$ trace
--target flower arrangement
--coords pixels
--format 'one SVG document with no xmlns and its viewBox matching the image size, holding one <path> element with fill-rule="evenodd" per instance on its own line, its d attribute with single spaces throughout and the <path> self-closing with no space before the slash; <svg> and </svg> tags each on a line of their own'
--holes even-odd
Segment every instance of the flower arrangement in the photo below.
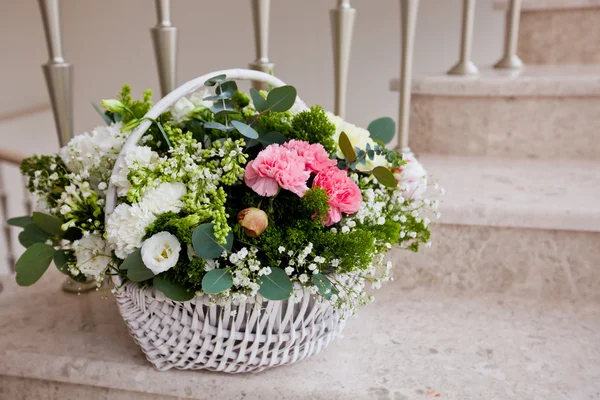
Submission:
<svg viewBox="0 0 600 400">
<path fill-rule="evenodd" d="M 244 301 L 260 294 L 267 300 L 295 299 L 298 288 L 304 288 L 341 311 L 350 312 L 372 300 L 366 284 L 377 288 L 390 277 L 391 262 L 384 257 L 394 244 L 417 252 L 421 244 L 430 244 L 429 216 L 436 215 L 438 201 L 427 197 L 427 174 L 416 158 L 386 149 L 396 127 L 390 118 L 381 118 L 370 124 L 368 130 L 352 125 L 316 106 L 308 108 L 296 97 L 296 88 L 286 85 L 267 92 L 251 90 L 249 96 L 239 91 L 235 82 L 220 74 L 204 83 L 215 91 L 204 90 L 178 100 L 170 110 L 155 120 L 136 146 L 119 156 L 131 131 L 144 121 L 152 104 L 149 90 L 141 100 L 132 100 L 130 87 L 124 86 L 117 99 L 104 100 L 98 110 L 108 125 L 73 138 L 58 154 L 30 157 L 21 164 L 21 171 L 28 179 L 28 189 L 39 199 L 33 216 L 14 218 L 8 222 L 23 228 L 18 240 L 27 248 L 16 264 L 17 282 L 26 286 L 37 282 L 53 260 L 57 268 L 76 282 L 94 277 L 99 284 L 108 276 L 151 286 L 174 301 L 188 301 L 199 293 L 209 295 L 215 304 Z M 114 188 L 117 198 L 116 208 L 107 216 L 106 201 Z"/>
</svg>

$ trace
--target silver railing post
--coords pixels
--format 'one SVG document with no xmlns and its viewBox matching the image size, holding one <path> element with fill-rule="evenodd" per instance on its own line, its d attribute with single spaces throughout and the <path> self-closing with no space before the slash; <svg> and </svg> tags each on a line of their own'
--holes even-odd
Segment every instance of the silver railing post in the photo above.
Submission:
<svg viewBox="0 0 600 400">
<path fill-rule="evenodd" d="M 270 62 L 268 55 L 269 27 L 270 7 L 270 0 L 251 0 L 256 51 L 256 61 L 249 63 L 249 68 L 267 73 L 273 73 L 274 68 L 274 64 Z M 268 85 L 264 83 L 253 81 L 253 87 L 258 90 L 268 90 Z"/>
<path fill-rule="evenodd" d="M 409 124 L 411 93 L 412 69 L 415 32 L 416 28 L 419 0 L 400 0 L 401 28 L 401 53 L 399 99 L 399 115 L 398 122 L 399 130 L 398 132 L 399 136 L 398 147 L 401 152 L 406 153 L 410 153 L 409 142 Z"/>
<path fill-rule="evenodd" d="M 58 137 L 60 146 L 65 146 L 73 136 L 73 97 L 72 93 L 73 69 L 71 64 L 64 61 L 62 50 L 62 43 L 60 29 L 60 13 L 58 0 L 39 0 L 39 4 L 43 21 L 49 56 L 49 61 L 43 65 L 43 69 L 51 101 Z"/>
<path fill-rule="evenodd" d="M 155 0 L 156 4 L 157 21 L 157 25 L 151 29 L 151 34 L 155 55 L 159 78 L 161 93 L 163 97 L 175 89 L 176 85 L 177 61 L 177 51 L 178 33 L 177 28 L 172 26 L 170 18 L 170 0 Z"/>
<path fill-rule="evenodd" d="M 502 69 L 519 69 L 523 67 L 523 63 L 517 55 L 518 34 L 519 30 L 521 4 L 521 0 L 508 0 L 508 8 L 506 12 L 505 28 L 504 51 L 503 57 L 494 66 L 495 68 Z"/>
<path fill-rule="evenodd" d="M 460 57 L 458 63 L 451 68 L 448 72 L 448 74 L 455 75 L 475 75 L 479 74 L 479 71 L 475 64 L 471 61 L 471 54 L 473 34 L 474 16 L 476 0 L 463 0 L 463 6 L 460 51 Z"/>
<path fill-rule="evenodd" d="M 334 64 L 335 105 L 334 110 L 335 114 L 344 118 L 346 113 L 347 80 L 353 30 L 356 13 L 355 9 L 351 7 L 349 0 L 338 0 L 337 4 L 337 8 L 330 10 L 330 15 L 332 31 Z"/>
<path fill-rule="evenodd" d="M 8 264 L 9 272 L 15 272 L 15 262 L 16 262 L 13 251 L 13 247 L 12 243 L 13 241 L 11 229 L 7 222 L 8 214 L 8 200 L 6 192 L 6 188 L 4 183 L 4 179 L 1 168 L 0 170 L 0 211 L 3 216 L 2 225 L 6 247 L 5 246 L 7 253 L 6 257 Z"/>
</svg>

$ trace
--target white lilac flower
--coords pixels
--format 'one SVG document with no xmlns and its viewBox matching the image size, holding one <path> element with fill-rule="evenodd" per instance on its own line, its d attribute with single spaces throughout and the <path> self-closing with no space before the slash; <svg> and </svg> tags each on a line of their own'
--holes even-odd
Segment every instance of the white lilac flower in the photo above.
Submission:
<svg viewBox="0 0 600 400">
<path fill-rule="evenodd" d="M 106 269 L 111 260 L 111 256 L 106 254 L 106 245 L 104 240 L 100 237 L 96 235 L 89 235 L 73 242 L 72 247 L 75 253 L 77 269 L 82 273 L 100 280 L 102 275 Z"/>
<path fill-rule="evenodd" d="M 159 154 L 153 151 L 147 146 L 136 146 L 129 150 L 119 164 L 118 174 L 111 176 L 111 181 L 117 190 L 118 196 L 126 196 L 131 184 L 128 179 L 128 175 L 131 169 L 138 168 L 150 168 L 158 162 L 159 158 Z"/>
<path fill-rule="evenodd" d="M 181 246 L 176 236 L 168 232 L 160 232 L 145 240 L 141 249 L 141 254 L 144 265 L 156 275 L 166 271 L 175 266 L 178 260 Z"/>
</svg>

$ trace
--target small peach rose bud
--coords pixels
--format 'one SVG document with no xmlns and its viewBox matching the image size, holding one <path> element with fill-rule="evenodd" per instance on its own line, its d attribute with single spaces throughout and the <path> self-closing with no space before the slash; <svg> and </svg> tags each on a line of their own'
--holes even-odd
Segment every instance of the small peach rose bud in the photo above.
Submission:
<svg viewBox="0 0 600 400">
<path fill-rule="evenodd" d="M 268 217 L 266 213 L 262 210 L 257 208 L 252 207 L 243 210 L 238 213 L 238 222 L 243 228 L 246 236 L 251 237 L 258 237 L 265 231 L 268 226 Z"/>
</svg>

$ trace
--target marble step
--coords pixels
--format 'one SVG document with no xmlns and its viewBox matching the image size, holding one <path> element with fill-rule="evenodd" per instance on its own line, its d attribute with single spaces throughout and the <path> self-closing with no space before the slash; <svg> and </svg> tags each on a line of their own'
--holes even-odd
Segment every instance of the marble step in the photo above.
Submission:
<svg viewBox="0 0 600 400">
<path fill-rule="evenodd" d="M 524 0 L 522 6 L 521 21 L 519 34 L 518 55 L 527 64 L 600 64 L 600 0 Z M 494 4 L 495 8 L 502 10 L 506 9 L 507 0 L 496 0 Z"/>
<path fill-rule="evenodd" d="M 489 68 L 483 69 L 480 77 L 462 77 L 443 74 L 414 77 L 412 85 L 412 102 L 410 118 L 410 147 L 416 152 L 458 155 L 470 155 L 551 158 L 577 158 L 600 159 L 600 91 L 600 66 L 592 66 L 528 67 L 522 72 L 506 73 Z M 399 86 L 397 78 L 390 81 L 390 90 L 397 91 Z"/>
<path fill-rule="evenodd" d="M 420 155 L 420 159 L 434 178 L 447 190 L 440 207 L 442 217 L 439 224 L 433 227 L 433 248 L 424 248 L 417 254 L 403 250 L 394 250 L 392 257 L 396 265 L 394 285 L 403 290 L 425 287 L 451 295 L 462 293 L 477 295 L 492 293 L 512 298 L 580 300 L 600 304 L 600 201 L 600 162 L 584 161 L 517 160 L 475 157 L 451 157 L 436 155 Z"/>
<path fill-rule="evenodd" d="M 296 364 L 256 374 L 230 376 L 216 373 L 181 371 L 158 372 L 151 367 L 129 335 L 111 295 L 104 300 L 101 293 L 73 296 L 60 292 L 61 277 L 53 273 L 43 277 L 39 285 L 29 288 L 18 288 L 9 277 L 0 278 L 6 289 L 0 297 L 0 398 L 8 400 L 52 399 L 71 400 L 84 398 L 101 400 L 172 399 L 358 399 L 420 400 L 433 398 L 487 400 L 555 399 L 558 392 L 565 399 L 592 399 L 598 394 L 600 347 L 596 332 L 600 329 L 600 305 L 583 303 L 508 299 L 489 294 L 474 296 L 463 295 L 451 297 L 437 291 L 416 290 L 409 292 L 398 291 L 392 283 L 376 294 L 376 301 L 348 321 L 344 334 L 318 355 Z"/>
</svg>

